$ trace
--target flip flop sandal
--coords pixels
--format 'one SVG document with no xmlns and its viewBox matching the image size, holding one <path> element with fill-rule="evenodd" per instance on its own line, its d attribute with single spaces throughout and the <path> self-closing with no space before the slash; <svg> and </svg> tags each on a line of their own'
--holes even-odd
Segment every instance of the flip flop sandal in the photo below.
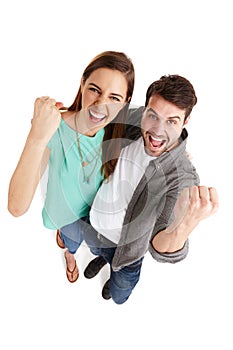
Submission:
<svg viewBox="0 0 233 350">
<path fill-rule="evenodd" d="M 60 230 L 57 230 L 56 239 L 57 244 L 61 249 L 65 249 L 65 245 L 62 238 L 60 234 Z"/>
<path fill-rule="evenodd" d="M 70 283 L 74 283 L 78 279 L 79 275 L 79 271 L 75 260 L 75 265 L 72 271 L 67 267 L 69 266 L 67 266 L 66 271 L 67 278 Z M 65 255 L 66 262 L 66 266 L 67 264 L 67 259 Z"/>
</svg>

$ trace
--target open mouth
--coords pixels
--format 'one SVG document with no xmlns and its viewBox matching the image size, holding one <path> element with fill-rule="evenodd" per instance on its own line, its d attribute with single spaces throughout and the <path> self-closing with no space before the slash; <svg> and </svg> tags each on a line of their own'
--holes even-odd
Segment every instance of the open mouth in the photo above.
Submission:
<svg viewBox="0 0 233 350">
<path fill-rule="evenodd" d="M 99 123 L 106 119 L 108 117 L 105 114 L 95 111 L 89 109 L 89 116 L 92 122 L 97 123 Z"/>
<path fill-rule="evenodd" d="M 166 140 L 161 139 L 153 136 L 151 135 L 149 135 L 149 142 L 151 147 L 155 149 L 159 149 L 160 148 L 165 144 Z"/>
</svg>

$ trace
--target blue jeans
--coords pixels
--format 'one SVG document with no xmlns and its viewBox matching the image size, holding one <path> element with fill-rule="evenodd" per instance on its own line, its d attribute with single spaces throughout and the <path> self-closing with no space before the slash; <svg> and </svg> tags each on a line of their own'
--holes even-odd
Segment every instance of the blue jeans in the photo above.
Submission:
<svg viewBox="0 0 233 350">
<path fill-rule="evenodd" d="M 97 248 L 95 251 L 95 255 L 102 256 L 110 265 L 110 295 L 116 304 L 123 304 L 128 299 L 137 283 L 139 281 L 142 262 L 143 258 L 141 258 L 135 262 L 123 268 L 118 271 L 113 271 L 111 265 L 111 264 L 116 248 Z"/>
<path fill-rule="evenodd" d="M 79 219 L 79 231 L 82 232 L 82 236 L 86 242 L 90 249 L 93 254 L 98 256 L 102 256 L 110 265 L 110 295 L 115 303 L 119 304 L 123 304 L 129 297 L 140 278 L 140 274 L 143 258 L 138 259 L 137 261 L 123 268 L 118 271 L 113 271 L 111 264 L 116 248 L 116 244 L 101 236 L 98 233 L 88 222 L 80 221 Z"/>
<path fill-rule="evenodd" d="M 111 264 L 116 248 L 116 244 L 99 235 L 97 231 L 91 226 L 87 217 L 80 219 L 73 223 L 63 227 L 60 230 L 61 236 L 70 253 L 74 254 L 81 244 L 83 240 L 85 240 L 92 253 L 98 256 L 102 256 L 110 265 L 110 294 L 114 302 L 118 304 L 123 304 L 129 297 L 140 278 L 140 274 L 143 258 L 138 259 L 137 261 L 117 271 L 113 271 Z"/>
<path fill-rule="evenodd" d="M 83 231 L 82 222 L 89 222 L 89 221 L 88 217 L 84 217 L 72 223 L 67 225 L 60 228 L 60 234 L 66 247 L 69 251 L 71 254 L 75 254 L 79 247 L 83 241 Z"/>
</svg>

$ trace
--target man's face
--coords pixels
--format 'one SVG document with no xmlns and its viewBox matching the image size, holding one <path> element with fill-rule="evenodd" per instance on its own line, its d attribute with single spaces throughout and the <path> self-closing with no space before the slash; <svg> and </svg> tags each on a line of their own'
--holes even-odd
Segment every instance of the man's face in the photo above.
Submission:
<svg viewBox="0 0 233 350">
<path fill-rule="evenodd" d="M 187 124 L 189 117 L 184 123 L 185 114 L 185 110 L 179 108 L 158 95 L 153 95 L 149 100 L 148 105 L 144 111 L 141 123 L 142 132 L 144 140 L 145 148 L 146 152 L 151 156 L 157 157 L 163 153 L 169 151 L 178 145 L 178 139 L 182 132 L 184 124 Z"/>
</svg>

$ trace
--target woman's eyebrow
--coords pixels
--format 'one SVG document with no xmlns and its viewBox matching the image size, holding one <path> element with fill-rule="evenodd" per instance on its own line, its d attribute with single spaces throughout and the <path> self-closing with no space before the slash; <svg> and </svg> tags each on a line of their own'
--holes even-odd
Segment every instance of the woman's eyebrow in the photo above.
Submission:
<svg viewBox="0 0 233 350">
<path fill-rule="evenodd" d="M 89 85 L 91 85 L 95 87 L 96 88 L 101 91 L 101 89 L 97 84 L 93 83 L 89 83 Z M 124 98 L 121 94 L 115 93 L 111 93 L 112 96 L 116 96 L 122 98 L 123 99 Z"/>
<path fill-rule="evenodd" d="M 91 85 L 95 87 L 100 90 L 102 89 L 96 84 L 94 83 L 89 83 L 89 85 Z"/>
</svg>

